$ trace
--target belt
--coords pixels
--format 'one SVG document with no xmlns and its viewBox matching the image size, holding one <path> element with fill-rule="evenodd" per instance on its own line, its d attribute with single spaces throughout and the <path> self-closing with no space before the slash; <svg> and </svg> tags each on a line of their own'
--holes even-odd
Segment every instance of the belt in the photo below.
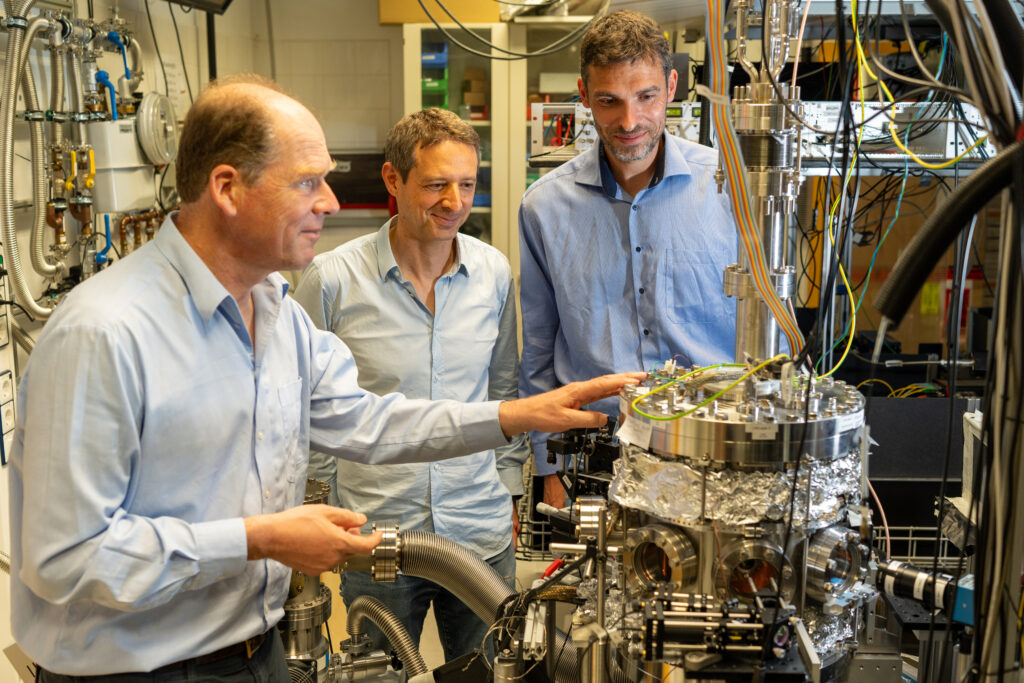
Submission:
<svg viewBox="0 0 1024 683">
<path fill-rule="evenodd" d="M 262 646 L 273 634 L 272 629 L 246 640 L 220 649 L 210 653 L 172 663 L 156 669 L 154 672 L 170 671 L 186 667 L 191 664 L 198 666 L 214 663 L 232 657 L 244 655 L 247 659 L 251 659 Z"/>
</svg>

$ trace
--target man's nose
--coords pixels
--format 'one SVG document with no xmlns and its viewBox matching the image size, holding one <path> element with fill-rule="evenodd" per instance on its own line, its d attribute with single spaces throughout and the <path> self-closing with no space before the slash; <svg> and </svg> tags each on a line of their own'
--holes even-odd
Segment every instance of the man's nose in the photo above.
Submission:
<svg viewBox="0 0 1024 683">
<path fill-rule="evenodd" d="M 638 124 L 640 118 L 638 104 L 627 102 L 623 106 L 622 115 L 620 119 L 620 126 L 623 131 L 633 131 Z"/>
<path fill-rule="evenodd" d="M 321 180 L 320 194 L 314 206 L 314 212 L 318 214 L 329 215 L 333 214 L 340 210 L 340 205 L 335 195 L 325 180 Z"/>
<path fill-rule="evenodd" d="M 442 200 L 446 208 L 453 211 L 459 211 L 462 207 L 462 198 L 459 192 L 457 185 L 453 184 L 446 184 L 442 192 Z"/>
</svg>

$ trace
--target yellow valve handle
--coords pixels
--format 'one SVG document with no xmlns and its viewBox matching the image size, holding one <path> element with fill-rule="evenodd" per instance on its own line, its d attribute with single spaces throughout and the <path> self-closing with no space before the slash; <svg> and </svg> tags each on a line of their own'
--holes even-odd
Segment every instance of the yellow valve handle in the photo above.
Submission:
<svg viewBox="0 0 1024 683">
<path fill-rule="evenodd" d="M 94 154 L 94 150 L 90 149 L 88 152 L 88 163 L 89 171 L 85 183 L 86 188 L 90 189 L 94 187 L 96 170 L 95 172 Z"/>
<path fill-rule="evenodd" d="M 74 183 L 77 173 L 77 155 L 75 150 L 70 150 L 71 164 L 71 172 L 65 182 L 65 188 L 67 192 L 71 192 L 73 189 Z"/>
</svg>

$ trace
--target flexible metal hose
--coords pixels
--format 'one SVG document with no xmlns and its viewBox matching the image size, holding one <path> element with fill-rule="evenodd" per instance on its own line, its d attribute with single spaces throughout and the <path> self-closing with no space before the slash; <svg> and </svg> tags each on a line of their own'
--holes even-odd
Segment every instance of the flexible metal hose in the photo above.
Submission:
<svg viewBox="0 0 1024 683">
<path fill-rule="evenodd" d="M 70 52 L 69 84 L 70 92 L 71 114 L 82 114 L 85 109 L 80 56 L 73 48 Z M 86 134 L 85 123 L 81 121 L 76 121 L 73 126 L 73 143 L 80 147 L 86 143 Z"/>
<path fill-rule="evenodd" d="M 64 100 L 65 96 L 65 52 L 60 32 L 54 32 L 51 48 L 51 84 L 50 109 L 55 112 L 65 112 Z M 55 119 L 51 125 L 51 143 L 56 146 L 62 144 L 64 135 L 63 123 Z"/>
<path fill-rule="evenodd" d="M 29 291 L 21 266 L 20 254 L 18 249 L 13 211 L 13 129 L 17 89 L 21 75 L 26 66 L 27 54 L 34 36 L 42 27 L 51 27 L 51 21 L 36 16 L 28 24 L 26 30 L 16 26 L 9 27 L 5 66 L 7 71 L 0 98 L 0 235 L 3 241 L 3 253 L 14 296 L 32 316 L 43 319 L 48 317 L 53 310 L 38 305 Z M 24 16 L 35 0 L 27 0 L 16 10 L 18 16 Z"/>
<path fill-rule="evenodd" d="M 347 607 L 347 631 L 352 638 L 365 634 L 363 620 L 368 620 L 380 629 L 395 650 L 409 677 L 428 672 L 425 663 L 404 626 L 395 614 L 382 602 L 365 594 L 356 599 Z"/>
<path fill-rule="evenodd" d="M 498 610 L 505 600 L 515 592 L 493 568 L 468 549 L 448 539 L 433 533 L 418 531 L 405 531 L 400 533 L 400 549 L 398 557 L 398 567 L 403 574 L 429 580 L 441 586 L 457 597 L 488 625 L 494 623 L 498 616 Z M 577 683 L 579 678 L 576 647 L 560 632 L 556 634 L 556 654 L 558 658 L 555 673 L 556 683 Z"/>
<path fill-rule="evenodd" d="M 30 258 L 33 269 L 39 274 L 45 277 L 55 277 L 63 270 L 59 265 L 47 263 L 44 251 L 46 223 L 46 209 L 49 197 L 49 185 L 46 169 L 47 159 L 43 128 L 43 121 L 33 119 L 29 124 L 30 130 L 33 188 L 34 216 L 30 238 Z M 26 60 L 22 82 L 22 90 L 27 110 L 36 112 L 40 109 L 35 80 L 30 66 Z M 25 41 L 24 52 L 29 52 L 31 39 Z"/>
</svg>

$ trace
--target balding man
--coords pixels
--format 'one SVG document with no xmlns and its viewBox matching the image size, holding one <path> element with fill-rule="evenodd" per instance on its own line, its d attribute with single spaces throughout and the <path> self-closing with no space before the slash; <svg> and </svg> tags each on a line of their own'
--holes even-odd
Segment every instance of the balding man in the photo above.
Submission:
<svg viewBox="0 0 1024 683">
<path fill-rule="evenodd" d="M 308 266 L 325 217 L 339 208 L 324 179 L 332 165 L 321 128 L 311 112 L 270 83 L 252 77 L 219 83 L 201 94 L 188 114 L 180 140 L 177 181 L 183 208 L 167 219 L 153 242 L 72 291 L 42 332 L 19 387 L 20 410 L 11 461 L 12 593 L 13 630 L 18 643 L 41 666 L 37 681 L 146 680 L 290 681 L 276 624 L 283 614 L 291 567 L 315 575 L 375 546 L 380 536 L 358 533 L 365 516 L 330 506 L 302 505 L 309 448 L 365 463 L 412 462 L 467 454 L 496 447 L 525 429 L 559 430 L 604 422 L 602 416 L 577 410 L 579 406 L 618 389 L 629 377 L 604 378 L 532 400 L 467 404 L 408 400 L 397 394 L 378 396 L 359 389 L 353 356 L 332 333 L 318 331 L 296 303 L 286 296 L 287 283 L 273 271 Z"/>
</svg>

